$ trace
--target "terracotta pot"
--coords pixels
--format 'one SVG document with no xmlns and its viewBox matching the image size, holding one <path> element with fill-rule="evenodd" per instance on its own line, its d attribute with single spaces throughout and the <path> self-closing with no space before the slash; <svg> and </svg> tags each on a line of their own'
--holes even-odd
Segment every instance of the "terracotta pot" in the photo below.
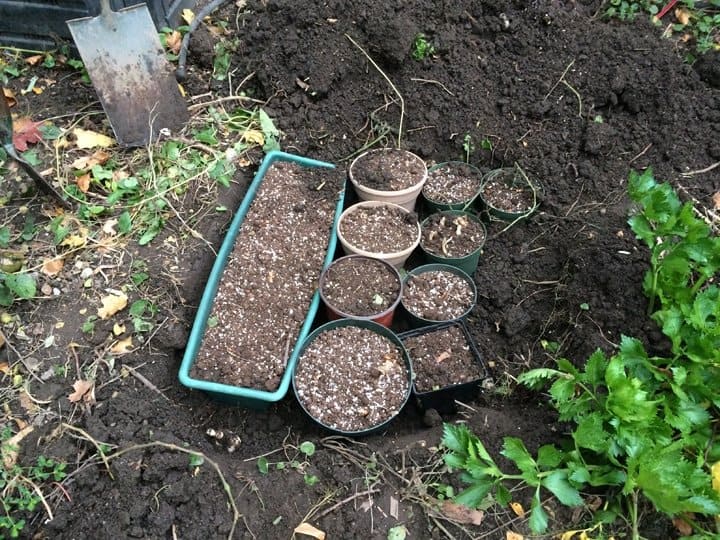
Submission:
<svg viewBox="0 0 720 540">
<path fill-rule="evenodd" d="M 328 319 L 333 320 L 344 318 L 372 321 L 387 327 L 391 326 L 396 309 L 400 302 L 402 294 L 402 279 L 397 269 L 389 263 L 385 261 L 361 255 L 347 255 L 334 261 L 322 271 L 319 282 L 319 293 L 326 307 Z M 383 283 L 387 280 L 393 280 L 397 286 L 397 291 L 393 299 L 390 295 L 390 291 L 382 291 L 383 294 L 379 294 L 375 291 L 361 291 L 357 294 L 358 302 L 352 309 L 346 308 L 345 312 L 333 300 L 339 294 L 356 284 L 357 280 L 352 283 L 340 283 L 337 277 L 339 268 L 349 264 L 356 265 L 358 270 L 363 272 L 364 276 L 371 276 L 377 281 Z M 389 301 L 390 305 L 379 311 L 373 311 L 374 304 L 380 304 L 386 306 Z M 381 299 L 379 303 L 368 297 L 374 294 Z"/>
<path fill-rule="evenodd" d="M 409 151 L 395 148 L 376 149 L 365 152 L 356 158 L 349 167 L 349 179 L 361 201 L 378 201 L 394 203 L 401 206 L 410 211 L 414 210 L 416 201 L 427 179 L 427 167 L 421 158 Z M 394 152 L 398 153 L 398 159 L 408 166 L 404 169 L 407 169 L 414 164 L 421 172 L 416 181 L 412 186 L 397 190 L 385 190 L 377 189 L 363 183 L 364 179 L 358 173 L 358 164 L 364 160 L 370 160 L 382 153 Z"/>
<path fill-rule="evenodd" d="M 409 215 L 412 213 L 401 206 L 392 203 L 375 201 L 364 201 L 352 205 L 343 212 L 338 220 L 336 229 L 338 238 L 346 254 L 357 254 L 383 260 L 391 264 L 397 268 L 401 268 L 405 262 L 419 244 L 421 236 L 420 224 L 417 222 L 417 232 L 416 237 L 410 246 L 400 250 L 390 251 L 369 251 L 350 243 L 342 231 L 343 223 L 347 216 L 361 208 L 369 208 L 386 207 L 395 208 Z"/>
</svg>

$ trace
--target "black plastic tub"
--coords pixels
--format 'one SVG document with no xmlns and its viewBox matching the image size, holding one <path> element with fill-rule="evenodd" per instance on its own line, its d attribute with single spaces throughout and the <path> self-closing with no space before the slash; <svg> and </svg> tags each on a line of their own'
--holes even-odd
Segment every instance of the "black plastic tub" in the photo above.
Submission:
<svg viewBox="0 0 720 540">
<path fill-rule="evenodd" d="M 419 407 L 424 410 L 434 409 L 442 413 L 451 413 L 457 410 L 456 401 L 465 402 L 474 400 L 477 396 L 481 382 L 486 377 L 487 372 L 481 356 L 474 341 L 468 331 L 463 321 L 457 320 L 449 322 L 432 325 L 401 333 L 398 336 L 403 343 L 408 354 L 414 376 L 412 389 Z M 417 386 L 418 371 L 417 367 L 417 361 L 413 356 L 413 351 L 406 344 L 409 338 L 446 330 L 452 327 L 458 327 L 461 331 L 469 348 L 469 352 L 478 368 L 478 376 L 472 380 L 450 385 L 427 391 L 418 391 Z"/>
<path fill-rule="evenodd" d="M 99 14 L 99 3 L 95 0 L 88 2 L 96 8 L 89 11 L 84 0 L 0 0 L 0 45 L 31 50 L 46 50 L 53 49 L 63 42 L 72 43 L 72 38 L 66 23 L 67 20 Z M 196 0 L 148 0 L 144 2 L 137 0 L 111 0 L 111 7 L 115 10 L 145 2 L 157 28 L 175 27 L 179 24 L 181 11 L 186 8 L 191 8 L 196 4 Z"/>
</svg>

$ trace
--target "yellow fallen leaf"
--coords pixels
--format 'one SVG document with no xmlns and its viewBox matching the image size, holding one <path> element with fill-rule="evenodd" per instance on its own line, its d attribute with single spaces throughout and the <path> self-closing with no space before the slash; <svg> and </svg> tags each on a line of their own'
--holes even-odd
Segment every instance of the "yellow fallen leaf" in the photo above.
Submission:
<svg viewBox="0 0 720 540">
<path fill-rule="evenodd" d="M 524 539 L 523 535 L 511 531 L 507 531 L 506 534 L 506 540 L 524 540 Z"/>
<path fill-rule="evenodd" d="M 43 93 L 43 89 L 39 87 L 35 86 L 32 89 L 33 92 L 37 95 L 41 94 Z"/>
<path fill-rule="evenodd" d="M 119 291 L 117 293 L 106 296 L 101 299 L 102 307 L 98 309 L 97 314 L 102 320 L 107 319 L 126 307 L 128 300 L 127 295 Z"/>
<path fill-rule="evenodd" d="M 513 511 L 518 517 L 523 518 L 525 515 L 525 511 L 522 505 L 518 502 L 512 502 L 511 501 L 510 506 Z"/>
<path fill-rule="evenodd" d="M 24 60 L 28 65 L 34 66 L 44 59 L 44 55 L 38 54 L 36 55 L 29 56 L 24 59 Z"/>
<path fill-rule="evenodd" d="M 303 522 L 294 529 L 295 534 L 301 534 L 315 538 L 318 540 L 324 540 L 326 536 L 325 532 L 320 530 L 308 523 Z"/>
<path fill-rule="evenodd" d="M 113 335 L 118 336 L 124 333 L 125 333 L 126 329 L 125 325 L 117 324 L 116 322 L 113 327 Z"/>
<path fill-rule="evenodd" d="M 720 192 L 716 192 L 712 197 L 714 208 L 716 210 L 720 210 Z"/>
<path fill-rule="evenodd" d="M 189 25 L 191 24 L 195 17 L 195 15 L 193 11 L 189 9 L 183 9 L 181 13 L 182 19 Z"/>
<path fill-rule="evenodd" d="M 175 29 L 171 34 L 167 35 L 165 39 L 168 50 L 174 54 L 179 54 L 179 53 L 183 38 L 180 32 Z"/>
<path fill-rule="evenodd" d="M 92 131 L 79 128 L 75 128 L 72 132 L 76 138 L 76 144 L 77 148 L 81 149 L 98 148 L 96 147 L 106 148 L 115 144 L 115 140 L 108 136 Z"/>
<path fill-rule="evenodd" d="M 481 510 L 475 510 L 463 505 L 454 503 L 445 499 L 440 508 L 443 514 L 452 521 L 476 525 L 480 525 L 484 518 L 484 512 Z"/>
<path fill-rule="evenodd" d="M 6 342 L 4 337 L 3 334 L 0 334 L 0 349 L 4 346 Z M 2 365 L 0 365 L 0 371 L 4 372 L 2 369 Z M 7 363 L 3 363 L 5 362 L 1 363 L 4 364 L 7 368 Z"/>
<path fill-rule="evenodd" d="M 187 93 L 183 85 L 178 83 L 178 87 L 181 95 L 182 97 L 186 97 Z"/>
<path fill-rule="evenodd" d="M 245 142 L 253 143 L 261 146 L 264 145 L 264 136 L 262 132 L 258 130 L 248 130 L 243 133 L 242 138 Z"/>
<path fill-rule="evenodd" d="M 98 149 L 91 156 L 80 156 L 70 165 L 75 169 L 80 170 L 90 168 L 97 164 L 101 165 L 105 164 L 112 154 L 102 149 Z"/>
<path fill-rule="evenodd" d="M 79 379 L 73 383 L 74 392 L 70 393 L 68 396 L 69 401 L 75 403 L 82 400 L 89 403 L 94 403 L 95 399 L 94 394 L 94 381 Z"/>
<path fill-rule="evenodd" d="M 111 348 L 110 353 L 118 355 L 125 354 L 131 351 L 133 346 L 132 341 L 132 336 L 130 336 L 125 339 L 117 341 Z"/>
<path fill-rule="evenodd" d="M 716 492 L 720 493 L 720 460 L 712 465 L 711 469 L 712 481 L 712 487 Z"/>
<path fill-rule="evenodd" d="M 7 88 L 3 88 L 3 94 L 6 99 L 7 102 L 9 107 L 13 107 L 17 102 L 17 100 L 14 93 L 11 89 Z"/>
<path fill-rule="evenodd" d="M 86 245 L 87 241 L 87 238 L 85 234 L 72 234 L 63 239 L 60 245 L 65 246 L 72 248 L 82 247 Z"/>
<path fill-rule="evenodd" d="M 687 25 L 690 21 L 690 14 L 689 10 L 681 9 L 683 8 L 679 8 L 674 11 L 675 16 L 679 23 L 683 25 Z"/>
<path fill-rule="evenodd" d="M 64 265 L 64 260 L 61 258 L 54 258 L 44 261 L 42 266 L 41 271 L 45 274 L 49 276 L 54 276 L 58 274 L 62 269 Z"/>
</svg>

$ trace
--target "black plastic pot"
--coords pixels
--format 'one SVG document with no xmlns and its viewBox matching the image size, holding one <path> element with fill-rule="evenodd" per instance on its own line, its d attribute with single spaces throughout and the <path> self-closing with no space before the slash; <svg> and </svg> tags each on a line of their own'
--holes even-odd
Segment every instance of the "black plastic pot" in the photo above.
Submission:
<svg viewBox="0 0 720 540">
<path fill-rule="evenodd" d="M 486 377 L 487 373 L 484 363 L 475 343 L 468 331 L 463 321 L 453 321 L 424 327 L 399 334 L 399 337 L 404 344 L 409 338 L 444 330 L 451 327 L 459 327 L 462 332 L 469 347 L 469 351 L 479 366 L 479 376 L 471 381 L 459 383 L 428 391 L 418 391 L 416 386 L 417 372 L 414 366 L 412 353 L 408 350 L 409 359 L 415 376 L 413 380 L 413 392 L 418 405 L 422 409 L 434 409 L 442 413 L 451 413 L 457 410 L 456 401 L 464 402 L 471 401 L 476 397 L 482 380 Z"/>
</svg>

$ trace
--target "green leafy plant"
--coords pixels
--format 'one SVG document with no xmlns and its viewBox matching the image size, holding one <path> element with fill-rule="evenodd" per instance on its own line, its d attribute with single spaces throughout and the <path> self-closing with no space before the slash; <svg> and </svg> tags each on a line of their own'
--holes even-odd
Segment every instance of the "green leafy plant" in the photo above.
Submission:
<svg viewBox="0 0 720 540">
<path fill-rule="evenodd" d="M 443 442 L 447 448 L 446 465 L 463 472 L 462 478 L 471 486 L 456 496 L 456 501 L 475 507 L 491 492 L 500 504 L 510 500 L 503 481 L 519 480 L 536 489 L 531 503 L 530 528 L 539 534 L 548 526 L 546 513 L 540 504 L 542 487 L 552 493 L 561 503 L 572 506 L 583 503 L 577 494 L 584 489 L 601 487 L 607 491 L 608 508 L 595 519 L 610 521 L 621 515 L 629 522 L 633 539 L 639 539 L 639 508 L 644 498 L 659 511 L 670 516 L 688 513 L 711 515 L 720 514 L 720 497 L 712 485 L 711 466 L 720 460 L 720 446 L 714 438 L 714 426 L 720 401 L 715 390 L 720 382 L 720 293 L 713 280 L 720 268 L 720 241 L 695 214 L 690 203 L 682 204 L 669 184 L 657 184 L 650 169 L 641 174 L 632 171 L 629 178 L 629 194 L 639 207 L 629 222 L 636 235 L 647 243 L 651 252 L 650 267 L 642 283 L 650 301 L 652 316 L 672 342 L 672 355 L 668 358 L 649 355 L 639 340 L 623 335 L 618 350 L 610 356 L 599 349 L 589 357 L 582 370 L 563 357 L 556 360 L 557 367 L 534 369 L 517 377 L 519 382 L 537 390 L 549 384 L 550 400 L 561 421 L 573 424 L 569 439 L 559 446 L 542 446 L 534 458 L 519 439 L 505 438 L 502 454 L 515 464 L 520 474 L 509 474 L 500 470 L 478 439 L 464 427 L 446 426 Z M 660 301 L 660 308 L 653 312 L 653 301 Z M 692 524 L 702 534 L 706 534 L 697 523 Z"/>
<path fill-rule="evenodd" d="M 0 536 L 4 536 L 1 531 L 5 530 L 10 538 L 18 538 L 27 524 L 23 514 L 35 511 L 42 499 L 40 493 L 41 487 L 47 482 L 58 482 L 65 478 L 65 465 L 40 455 L 33 465 L 24 468 L 8 457 L 18 451 L 8 442 L 13 433 L 6 427 L 1 433 L 3 455 L 6 464 L 0 470 L 0 502 L 3 512 L 0 516 Z"/>
<path fill-rule="evenodd" d="M 287 445 L 285 454 L 287 459 L 275 462 L 269 462 L 266 456 L 259 457 L 256 463 L 259 472 L 264 475 L 268 474 L 272 468 L 279 471 L 289 469 L 294 470 L 303 475 L 303 479 L 306 485 L 313 486 L 319 482 L 319 478 L 315 475 L 307 472 L 307 468 L 309 465 L 308 459 L 314 455 L 316 449 L 314 443 L 310 441 L 305 441 L 296 447 L 292 445 Z M 288 448 L 295 452 L 291 455 L 288 452 Z M 302 461 L 298 458 L 305 456 Z"/>
<path fill-rule="evenodd" d="M 429 57 L 436 53 L 435 48 L 431 42 L 428 39 L 426 35 L 422 33 L 417 33 L 414 39 L 411 54 L 412 58 L 419 61 Z"/>
</svg>

